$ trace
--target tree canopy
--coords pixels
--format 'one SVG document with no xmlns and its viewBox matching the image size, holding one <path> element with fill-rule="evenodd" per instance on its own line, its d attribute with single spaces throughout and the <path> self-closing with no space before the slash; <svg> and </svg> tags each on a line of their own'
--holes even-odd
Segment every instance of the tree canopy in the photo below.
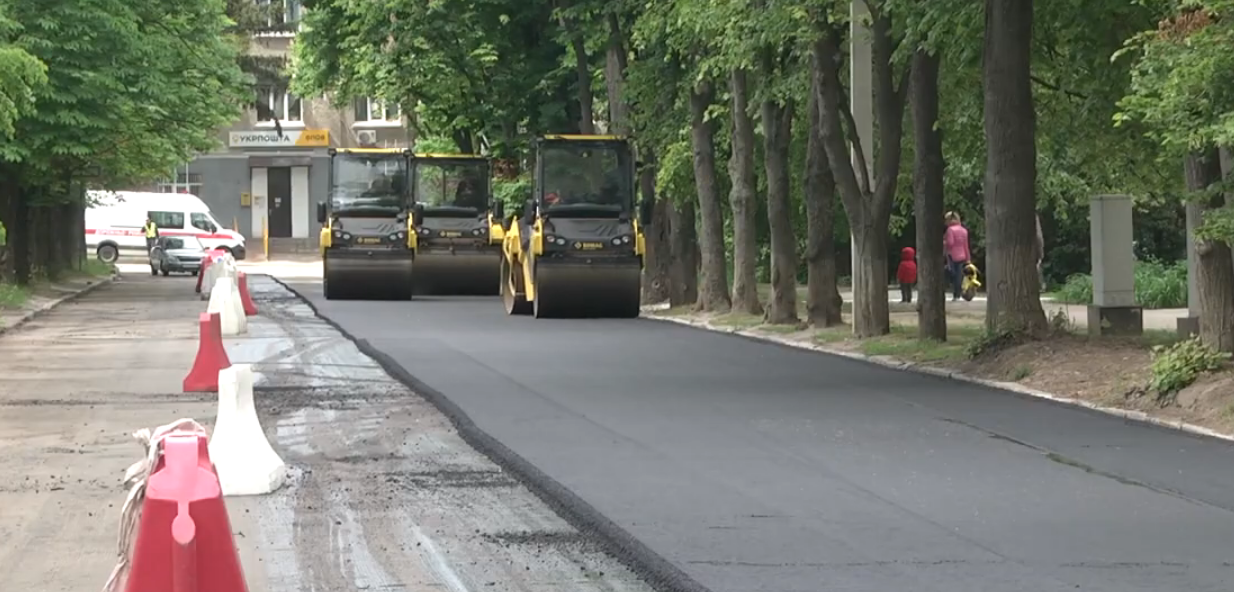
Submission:
<svg viewBox="0 0 1234 592">
<path fill-rule="evenodd" d="M 30 276 L 34 236 L 46 234 L 80 236 L 78 231 L 51 232 L 51 228 L 30 229 L 46 222 L 32 217 L 31 208 L 73 204 L 82 208 L 81 188 L 87 184 L 102 187 L 128 184 L 161 177 L 176 166 L 217 145 L 218 131 L 233 122 L 250 96 L 237 60 L 238 52 L 223 0 L 8 0 L 0 4 L 0 165 L 6 182 L 0 185 L 0 213 L 9 229 L 15 275 L 22 282 Z M 59 261 L 34 261 L 34 266 L 52 271 L 73 261 L 66 249 Z"/>
<path fill-rule="evenodd" d="M 702 308 L 763 309 L 755 282 L 772 282 L 767 318 L 796 323 L 796 281 L 811 284 L 806 305 L 811 323 L 839 322 L 837 276 L 851 273 L 858 294 L 854 322 L 858 334 L 873 335 L 889 330 L 882 286 L 896 262 L 887 253 L 907 243 L 932 248 L 942 222 L 908 223 L 927 212 L 957 211 L 970 227 L 974 254 L 992 276 L 991 323 L 1044 327 L 1032 267 L 1035 211 L 1045 232 L 1044 276 L 1054 284 L 1088 270 L 1087 203 L 1095 193 L 1131 193 L 1136 201 L 1138 254 L 1169 262 L 1183 258 L 1182 209 L 1188 190 L 1180 160 L 1202 148 L 1228 146 L 1231 134 L 1228 0 L 1157 0 L 1142 2 L 1053 0 L 998 2 L 871 0 L 859 27 L 871 27 L 872 103 L 850 88 L 851 3 L 834 0 L 686 0 L 600 3 L 593 0 L 379 0 L 372 2 L 314 0 L 296 51 L 297 84 L 305 92 L 333 92 L 338 99 L 374 95 L 411 106 L 423 135 L 453 138 L 462 150 L 501 145 L 508 155 L 536 133 L 606 129 L 633 133 L 643 158 L 643 193 L 663 214 L 653 250 L 669 261 L 648 263 L 647 298 L 694 302 Z M 869 104 L 875 136 L 857 138 L 858 109 Z M 922 288 L 941 290 L 942 276 L 930 263 Z M 1221 229 L 1227 208 L 1210 208 L 1206 228 Z M 938 314 L 943 303 L 931 300 L 921 314 Z M 850 270 L 846 254 L 855 250 L 859 267 Z"/>
</svg>

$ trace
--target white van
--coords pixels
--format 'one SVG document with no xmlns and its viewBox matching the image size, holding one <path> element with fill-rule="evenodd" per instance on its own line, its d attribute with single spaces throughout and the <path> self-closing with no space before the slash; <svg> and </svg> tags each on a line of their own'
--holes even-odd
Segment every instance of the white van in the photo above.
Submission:
<svg viewBox="0 0 1234 592">
<path fill-rule="evenodd" d="M 87 248 L 95 250 L 97 257 L 103 262 L 114 263 L 122 253 L 146 256 L 146 245 L 143 228 L 148 215 L 155 223 L 161 236 L 195 235 L 209 250 L 217 248 L 229 251 L 236 260 L 245 259 L 245 240 L 243 236 L 219 223 L 202 200 L 194 195 L 186 193 L 156 193 L 117 191 L 88 191 L 88 198 L 91 204 L 85 212 L 85 231 Z"/>
</svg>

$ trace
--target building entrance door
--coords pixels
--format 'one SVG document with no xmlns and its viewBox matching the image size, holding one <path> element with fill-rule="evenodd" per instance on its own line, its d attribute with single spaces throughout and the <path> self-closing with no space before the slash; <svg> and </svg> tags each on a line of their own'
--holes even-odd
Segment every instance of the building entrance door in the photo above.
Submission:
<svg viewBox="0 0 1234 592">
<path fill-rule="evenodd" d="M 272 167 L 267 169 L 267 202 L 268 230 L 270 238 L 289 238 L 293 236 L 292 217 L 292 182 L 291 167 Z"/>
</svg>

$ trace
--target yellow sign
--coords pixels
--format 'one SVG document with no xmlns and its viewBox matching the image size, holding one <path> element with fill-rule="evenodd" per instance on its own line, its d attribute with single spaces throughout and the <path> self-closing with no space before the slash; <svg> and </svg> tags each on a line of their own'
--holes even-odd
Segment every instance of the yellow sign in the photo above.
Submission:
<svg viewBox="0 0 1234 592">
<path fill-rule="evenodd" d="M 250 192 L 240 192 L 240 205 L 243 207 L 251 207 L 252 197 Z"/>
<path fill-rule="evenodd" d="M 329 147 L 329 130 L 302 130 L 295 142 L 295 146 L 310 147 Z"/>
<path fill-rule="evenodd" d="M 235 148 L 304 147 L 329 147 L 329 130 L 285 130 L 280 134 L 276 129 L 265 130 L 234 132 L 229 132 L 229 146 Z"/>
</svg>

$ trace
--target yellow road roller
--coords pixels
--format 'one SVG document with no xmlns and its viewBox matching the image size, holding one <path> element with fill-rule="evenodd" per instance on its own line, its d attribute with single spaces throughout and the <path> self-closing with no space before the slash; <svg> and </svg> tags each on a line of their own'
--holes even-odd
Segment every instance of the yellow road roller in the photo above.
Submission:
<svg viewBox="0 0 1234 592">
<path fill-rule="evenodd" d="M 483 155 L 419 153 L 412 156 L 411 165 L 413 213 L 413 230 L 417 239 L 415 290 L 417 294 L 442 295 L 498 295 L 500 288 L 500 267 L 504 230 L 501 224 L 503 213 L 502 203 L 493 201 L 491 160 Z"/>
<path fill-rule="evenodd" d="M 410 150 L 388 149 L 330 149 L 329 200 L 318 204 L 317 218 L 323 226 L 320 235 L 320 248 L 323 265 L 323 291 L 326 299 L 407 300 L 412 297 L 416 238 L 410 227 Z"/>
<path fill-rule="evenodd" d="M 576 135 L 549 135 L 535 141 L 534 194 L 517 220 L 509 219 L 503 243 L 501 296 L 507 312 L 512 315 L 531 314 L 538 318 L 552 317 L 631 318 L 639 315 L 642 263 L 645 250 L 644 228 L 651 222 L 652 202 L 645 201 L 635 207 L 635 158 L 630 140 L 621 136 Z"/>
</svg>

